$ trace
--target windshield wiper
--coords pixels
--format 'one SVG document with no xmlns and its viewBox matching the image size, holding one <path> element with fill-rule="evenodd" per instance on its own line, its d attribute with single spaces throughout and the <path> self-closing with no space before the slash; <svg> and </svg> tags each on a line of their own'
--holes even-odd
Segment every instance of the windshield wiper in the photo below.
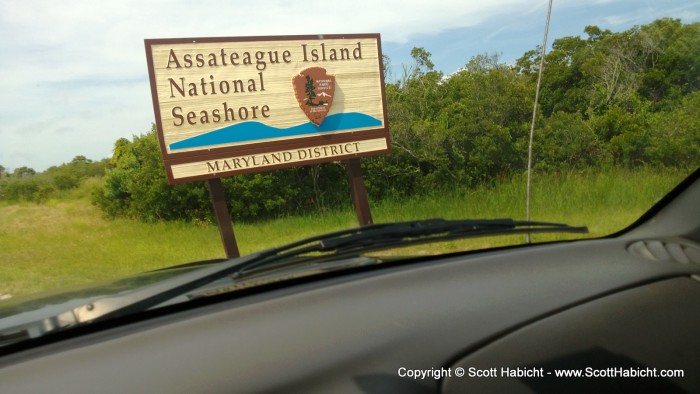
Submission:
<svg viewBox="0 0 700 394">
<path fill-rule="evenodd" d="M 337 261 L 341 258 L 378 250 L 424 243 L 447 241 L 455 239 L 530 233 L 584 233 L 588 231 L 586 227 L 576 227 L 558 223 L 523 221 L 508 219 L 458 220 L 429 219 L 405 222 L 376 224 L 329 233 L 308 238 L 276 248 L 266 250 L 239 258 L 225 261 L 152 284 L 123 295 L 105 297 L 35 323 L 43 326 L 42 333 L 58 330 L 84 323 L 127 315 L 148 309 L 229 275 L 234 281 L 252 275 L 277 271 L 290 266 L 307 266 L 315 267 L 330 260 Z"/>
<path fill-rule="evenodd" d="M 586 227 L 576 227 L 558 223 L 523 221 L 515 221 L 510 219 L 456 220 L 431 219 L 405 222 L 376 224 L 333 232 L 308 238 L 279 247 L 266 250 L 172 278 L 122 296 L 104 298 L 87 305 L 76 308 L 72 311 L 79 323 L 97 319 L 129 314 L 133 312 L 147 309 L 220 278 L 230 275 L 234 280 L 244 278 L 248 275 L 274 271 L 290 266 L 301 264 L 314 266 L 330 259 L 334 260 L 351 255 L 394 247 L 401 247 L 415 244 L 485 236 L 511 234 L 564 232 L 583 233 L 588 231 Z"/>
<path fill-rule="evenodd" d="M 276 269 L 288 258 L 318 252 L 326 254 L 309 256 L 305 261 L 306 263 L 385 249 L 426 243 L 447 241 L 456 239 L 503 235 L 545 233 L 585 233 L 589 230 L 584 226 L 577 227 L 559 223 L 528 221 L 516 221 L 512 219 L 476 219 L 458 220 L 429 219 L 412 221 L 376 224 L 329 233 L 300 240 L 269 251 L 274 254 L 268 258 L 241 263 L 238 270 L 232 277 L 243 277 L 247 274 L 261 270 Z"/>
</svg>

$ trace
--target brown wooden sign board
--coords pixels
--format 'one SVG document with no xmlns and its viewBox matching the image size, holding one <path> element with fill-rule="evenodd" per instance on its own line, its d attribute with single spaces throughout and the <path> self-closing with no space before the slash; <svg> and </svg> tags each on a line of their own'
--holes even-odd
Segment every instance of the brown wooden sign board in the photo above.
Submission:
<svg viewBox="0 0 700 394">
<path fill-rule="evenodd" d="M 173 184 L 324 162 L 346 160 L 385 153 L 390 151 L 380 34 L 353 34 L 264 37 L 146 39 L 145 43 L 153 102 L 159 141 L 169 182 Z"/>
</svg>

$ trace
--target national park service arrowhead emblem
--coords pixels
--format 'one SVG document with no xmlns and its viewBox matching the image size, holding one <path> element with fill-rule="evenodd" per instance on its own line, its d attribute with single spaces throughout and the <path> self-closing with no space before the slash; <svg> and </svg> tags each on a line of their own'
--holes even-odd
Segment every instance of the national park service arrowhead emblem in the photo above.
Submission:
<svg viewBox="0 0 700 394">
<path fill-rule="evenodd" d="M 335 85 L 335 76 L 327 74 L 325 68 L 317 67 L 312 67 L 304 70 L 294 77 L 292 81 L 296 98 L 299 105 L 311 122 L 318 126 L 322 123 L 326 116 L 329 112 L 333 102 Z"/>
</svg>

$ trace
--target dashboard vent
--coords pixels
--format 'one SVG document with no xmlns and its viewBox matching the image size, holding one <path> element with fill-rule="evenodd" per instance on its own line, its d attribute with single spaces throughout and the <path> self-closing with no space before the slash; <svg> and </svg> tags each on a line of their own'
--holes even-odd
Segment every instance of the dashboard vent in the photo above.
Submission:
<svg viewBox="0 0 700 394">
<path fill-rule="evenodd" d="M 635 256 L 655 261 L 665 261 L 683 264 L 695 264 L 700 265 L 700 248 L 694 245 L 673 241 L 649 240 L 635 242 L 628 246 L 628 251 Z"/>
</svg>

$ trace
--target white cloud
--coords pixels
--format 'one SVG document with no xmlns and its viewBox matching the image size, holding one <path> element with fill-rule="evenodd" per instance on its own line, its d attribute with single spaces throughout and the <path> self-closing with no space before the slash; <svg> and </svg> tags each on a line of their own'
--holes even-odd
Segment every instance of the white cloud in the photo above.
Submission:
<svg viewBox="0 0 700 394">
<path fill-rule="evenodd" d="M 681 6 L 668 8 L 662 1 L 661 3 L 647 3 L 620 13 L 602 18 L 602 23 L 606 25 L 610 28 L 628 27 L 632 25 L 639 25 L 651 20 L 666 17 L 681 18 L 684 20 L 693 20 L 698 18 L 699 14 L 697 10 L 700 8 L 700 2 L 689 3 Z"/>
</svg>

